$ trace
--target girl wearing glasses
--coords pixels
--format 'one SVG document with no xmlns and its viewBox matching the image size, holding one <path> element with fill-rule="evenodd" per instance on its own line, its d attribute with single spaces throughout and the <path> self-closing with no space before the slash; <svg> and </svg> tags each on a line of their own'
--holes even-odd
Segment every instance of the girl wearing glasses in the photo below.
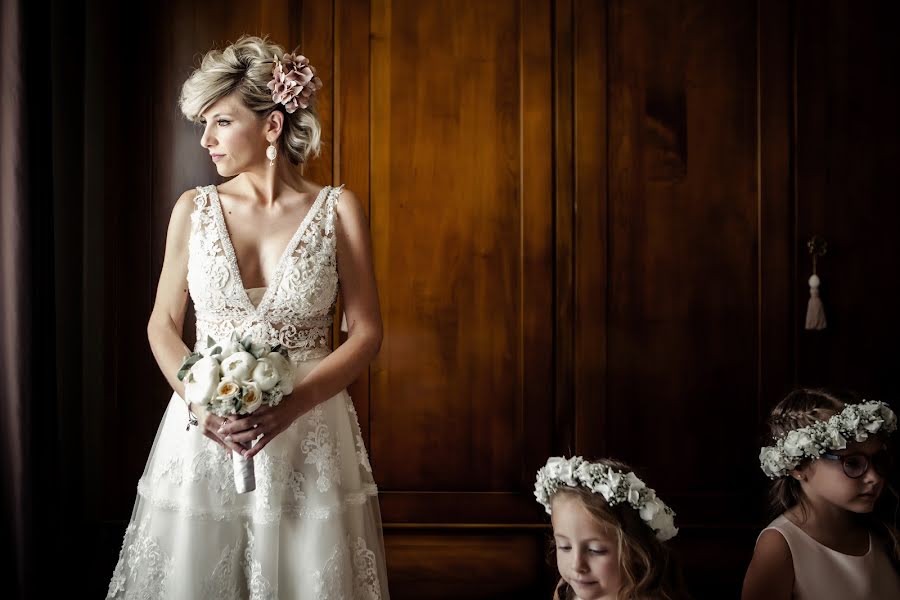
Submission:
<svg viewBox="0 0 900 600">
<path fill-rule="evenodd" d="M 897 416 L 884 402 L 858 401 L 826 391 L 801 389 L 791 393 L 774 408 L 768 421 L 771 445 L 763 448 L 759 456 L 762 469 L 772 480 L 770 492 L 771 509 L 778 515 L 760 535 L 744 582 L 742 600 L 864 599 L 871 600 L 900 598 L 900 539 L 896 519 L 899 498 L 886 479 L 892 467 L 886 439 L 897 427 Z"/>
</svg>

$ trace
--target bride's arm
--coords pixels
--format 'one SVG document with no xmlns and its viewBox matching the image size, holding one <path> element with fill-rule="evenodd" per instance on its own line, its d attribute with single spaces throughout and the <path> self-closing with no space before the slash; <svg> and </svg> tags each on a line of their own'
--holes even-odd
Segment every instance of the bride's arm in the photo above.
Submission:
<svg viewBox="0 0 900 600">
<path fill-rule="evenodd" d="M 371 242 L 367 220 L 359 201 L 353 193 L 345 189 L 340 195 L 337 210 L 336 228 L 337 244 L 337 263 L 343 306 L 349 330 L 348 339 L 317 365 L 296 387 L 293 395 L 298 407 L 297 416 L 306 412 L 318 404 L 330 398 L 351 384 L 368 367 L 379 351 L 383 336 L 383 330 L 372 258 Z"/>
<path fill-rule="evenodd" d="M 184 385 L 176 376 L 184 358 L 191 352 L 183 340 L 183 329 L 188 297 L 187 275 L 188 263 L 188 247 L 191 225 L 191 214 L 194 208 L 195 190 L 190 190 L 181 195 L 173 209 L 167 233 L 165 254 L 154 305 L 147 326 L 147 333 L 152 352 L 162 373 L 172 388 L 184 400 Z M 230 450 L 241 450 L 237 445 L 224 442 L 216 433 L 225 420 L 206 412 L 202 406 L 193 403 L 189 409 L 198 417 L 200 430 L 209 438 Z M 185 422 L 189 417 L 185 408 Z"/>
<path fill-rule="evenodd" d="M 279 406 L 273 409 L 262 408 L 251 416 L 226 425 L 224 433 L 234 433 L 234 441 L 245 442 L 254 439 L 260 431 L 265 434 L 264 438 L 244 454 L 249 458 L 261 451 L 272 438 L 290 425 L 295 419 L 349 386 L 368 366 L 379 351 L 383 335 L 381 316 L 372 260 L 371 244 L 367 220 L 359 202 L 353 193 L 345 189 L 339 198 L 336 223 L 337 249 L 337 262 L 343 305 L 349 327 L 348 339 L 312 369 Z"/>
<path fill-rule="evenodd" d="M 193 208 L 193 200 L 197 193 L 195 190 L 189 190 L 180 197 L 174 206 L 167 231 L 165 254 L 154 304 L 147 326 L 147 333 L 152 352 L 162 373 L 174 391 L 183 399 L 184 395 L 184 384 L 176 377 L 183 360 L 190 352 L 182 339 L 184 321 L 188 298 L 187 279 L 188 257 L 188 244 L 190 233 L 190 218 Z"/>
</svg>

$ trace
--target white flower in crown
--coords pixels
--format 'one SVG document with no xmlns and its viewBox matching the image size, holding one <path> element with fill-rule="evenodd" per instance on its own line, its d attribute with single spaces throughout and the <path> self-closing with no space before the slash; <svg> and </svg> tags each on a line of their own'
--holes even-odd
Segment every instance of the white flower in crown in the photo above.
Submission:
<svg viewBox="0 0 900 600">
<path fill-rule="evenodd" d="M 825 421 L 818 421 L 812 425 L 791 430 L 775 439 L 774 445 L 762 447 L 759 457 L 761 469 L 771 479 L 786 476 L 805 459 L 818 459 L 824 452 L 845 449 L 849 439 L 859 442 L 867 440 L 869 436 L 880 433 L 890 434 L 897 430 L 897 416 L 885 402 L 871 400 L 856 404 L 846 405 L 842 411 Z"/>
<path fill-rule="evenodd" d="M 679 530 L 674 526 L 674 512 L 657 497 L 654 490 L 650 488 L 632 472 L 622 473 L 602 463 L 590 463 L 578 456 L 568 459 L 552 456 L 537 473 L 534 493 L 536 498 L 544 507 L 547 513 L 551 515 L 551 503 L 553 495 L 562 487 L 581 487 L 602 496 L 611 507 L 626 501 L 637 512 L 642 520 L 653 530 L 658 539 L 665 541 L 675 536 Z"/>
</svg>

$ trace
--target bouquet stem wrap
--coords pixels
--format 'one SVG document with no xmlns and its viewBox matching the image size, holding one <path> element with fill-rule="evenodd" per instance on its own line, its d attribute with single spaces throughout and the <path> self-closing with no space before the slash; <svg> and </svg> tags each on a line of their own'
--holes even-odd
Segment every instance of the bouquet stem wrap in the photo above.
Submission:
<svg viewBox="0 0 900 600">
<path fill-rule="evenodd" d="M 241 494 L 255 490 L 255 475 L 253 458 L 248 459 L 236 452 L 232 452 L 234 480 L 237 493 Z M 251 446 L 250 442 L 242 445 L 249 449 Z"/>
</svg>

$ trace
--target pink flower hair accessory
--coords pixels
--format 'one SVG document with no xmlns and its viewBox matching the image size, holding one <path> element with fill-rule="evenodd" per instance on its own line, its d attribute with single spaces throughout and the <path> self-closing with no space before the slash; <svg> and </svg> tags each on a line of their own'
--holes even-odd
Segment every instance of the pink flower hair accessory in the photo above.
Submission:
<svg viewBox="0 0 900 600">
<path fill-rule="evenodd" d="M 290 114 L 294 112 L 299 108 L 307 108 L 317 90 L 323 86 L 321 79 L 317 77 L 315 68 L 310 65 L 308 60 L 305 56 L 286 53 L 280 61 L 277 56 L 274 57 L 273 78 L 266 86 L 272 91 L 272 100 L 285 106 L 285 111 Z"/>
</svg>

